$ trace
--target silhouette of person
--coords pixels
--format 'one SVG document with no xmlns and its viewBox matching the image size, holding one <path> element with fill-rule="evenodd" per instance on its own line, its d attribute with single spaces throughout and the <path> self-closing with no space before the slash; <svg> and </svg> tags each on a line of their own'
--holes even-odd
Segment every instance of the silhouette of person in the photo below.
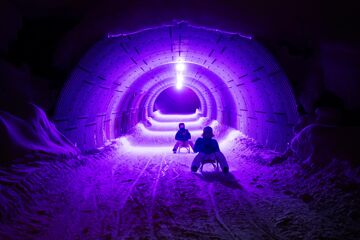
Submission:
<svg viewBox="0 0 360 240">
<path fill-rule="evenodd" d="M 185 124 L 183 123 L 179 123 L 179 129 L 175 136 L 175 140 L 177 140 L 177 141 L 173 148 L 173 152 L 174 154 L 176 153 L 178 148 L 181 147 L 187 147 L 190 145 L 192 149 L 194 149 L 194 145 L 192 141 L 189 139 L 191 139 L 191 135 L 189 131 L 185 128 Z"/>
<path fill-rule="evenodd" d="M 228 174 L 229 170 L 229 167 L 225 157 L 223 153 L 220 151 L 218 143 L 215 139 L 212 139 L 214 136 L 212 128 L 208 126 L 203 129 L 203 131 L 202 138 L 198 138 L 195 143 L 194 149 L 194 153 L 199 152 L 199 153 L 194 159 L 192 163 L 191 170 L 195 173 L 199 168 L 202 162 L 207 159 L 217 159 L 223 172 Z"/>
</svg>

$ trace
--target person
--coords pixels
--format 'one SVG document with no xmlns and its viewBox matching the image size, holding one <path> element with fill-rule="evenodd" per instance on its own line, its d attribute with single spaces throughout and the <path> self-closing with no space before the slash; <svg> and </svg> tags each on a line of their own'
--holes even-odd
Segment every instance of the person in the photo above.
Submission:
<svg viewBox="0 0 360 240">
<path fill-rule="evenodd" d="M 199 168 L 202 162 L 203 161 L 207 159 L 217 159 L 223 172 L 228 174 L 229 170 L 229 167 L 225 157 L 223 153 L 220 151 L 218 143 L 215 139 L 212 139 L 214 136 L 212 128 L 208 126 L 203 129 L 203 131 L 202 138 L 198 138 L 195 143 L 194 150 L 195 153 L 199 152 L 199 153 L 194 159 L 191 166 L 191 171 L 196 172 Z"/>
<path fill-rule="evenodd" d="M 179 123 L 179 129 L 175 136 L 175 140 L 177 140 L 177 141 L 173 148 L 173 152 L 174 154 L 176 153 L 178 148 L 183 146 L 186 147 L 190 145 L 192 149 L 194 149 L 194 145 L 192 141 L 189 139 L 191 139 L 191 135 L 189 131 L 185 128 L 185 124 L 183 123 Z"/>
</svg>

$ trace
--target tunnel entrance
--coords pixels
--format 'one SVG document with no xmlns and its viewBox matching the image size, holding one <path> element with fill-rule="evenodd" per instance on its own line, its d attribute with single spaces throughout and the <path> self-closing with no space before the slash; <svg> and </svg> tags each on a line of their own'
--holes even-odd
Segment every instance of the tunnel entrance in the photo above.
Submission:
<svg viewBox="0 0 360 240">
<path fill-rule="evenodd" d="M 292 127 L 297 120 L 295 98 L 286 76 L 280 66 L 267 50 L 255 40 L 237 33 L 232 33 L 195 26 L 185 23 L 176 23 L 171 25 L 148 28 L 134 33 L 113 35 L 101 40 L 86 53 L 72 73 L 59 98 L 54 118 L 58 129 L 72 141 L 76 142 L 81 150 L 90 150 L 101 146 L 110 140 L 116 139 L 141 122 L 146 122 L 148 117 L 153 117 L 154 110 L 159 110 L 165 114 L 193 114 L 198 107 L 203 116 L 227 126 L 234 128 L 270 148 L 280 150 L 284 149 L 292 134 Z M 174 79 L 185 79 L 182 90 L 175 89 Z"/>
<path fill-rule="evenodd" d="M 175 87 L 169 87 L 160 93 L 155 102 L 153 111 L 157 111 L 158 110 L 164 114 L 188 114 L 195 113 L 196 109 L 200 109 L 200 101 L 198 97 L 194 91 L 186 87 L 179 89 Z"/>
</svg>

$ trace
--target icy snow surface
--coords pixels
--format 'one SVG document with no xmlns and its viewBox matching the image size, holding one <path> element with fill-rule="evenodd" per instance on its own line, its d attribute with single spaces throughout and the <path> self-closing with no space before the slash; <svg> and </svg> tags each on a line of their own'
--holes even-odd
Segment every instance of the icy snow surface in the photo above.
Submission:
<svg viewBox="0 0 360 240">
<path fill-rule="evenodd" d="M 58 131 L 53 123 L 49 121 L 44 111 L 35 105 L 28 103 L 22 117 L 16 116 L 4 111 L 0 111 L 0 149 L 2 158 L 0 159 L 0 163 L 9 161 L 24 156 L 35 158 L 44 157 L 56 157 L 54 156 L 70 157 L 77 156 L 80 152 L 63 134 Z"/>
<path fill-rule="evenodd" d="M 194 140 L 200 136 L 202 127 L 208 124 L 213 126 L 216 137 L 220 143 L 220 147 L 229 162 L 230 171 L 228 175 L 215 171 L 211 165 L 205 166 L 203 173 L 190 173 L 190 166 L 195 154 L 173 154 L 171 150 L 174 143 L 174 137 L 178 122 L 170 118 L 155 117 L 149 121 L 153 126 L 138 124 L 131 133 L 118 139 L 98 152 L 82 156 L 78 159 L 46 161 L 39 160 L 28 163 L 14 164 L 11 169 L 1 170 L 0 174 L 1 198 L 1 212 L 0 239 L 355 239 L 360 236 L 357 210 L 358 192 L 345 191 L 335 185 L 348 179 L 329 165 L 327 172 L 307 173 L 294 161 L 272 166 L 268 164 L 277 153 L 264 148 L 237 131 L 225 127 L 216 122 L 194 115 L 182 120 L 188 125 Z M 329 178 L 333 179 L 331 185 L 327 186 Z"/>
</svg>

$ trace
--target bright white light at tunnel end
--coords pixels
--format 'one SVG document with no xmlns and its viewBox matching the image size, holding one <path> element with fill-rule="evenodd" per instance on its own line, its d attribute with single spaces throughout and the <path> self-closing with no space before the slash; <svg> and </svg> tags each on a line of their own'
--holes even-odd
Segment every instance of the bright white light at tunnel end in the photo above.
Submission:
<svg viewBox="0 0 360 240">
<path fill-rule="evenodd" d="M 183 77 L 182 73 L 177 73 L 176 82 L 176 88 L 179 90 L 183 88 L 184 77 Z"/>
<path fill-rule="evenodd" d="M 176 85 L 176 89 L 179 90 L 181 90 L 183 88 L 183 84 L 181 82 L 177 81 Z"/>
<path fill-rule="evenodd" d="M 177 62 L 175 67 L 177 72 L 184 72 L 186 70 L 186 66 L 184 62 Z"/>
<path fill-rule="evenodd" d="M 183 82 L 184 81 L 184 77 L 183 74 L 179 73 L 178 72 L 176 79 L 178 80 L 176 81 Z"/>
</svg>

